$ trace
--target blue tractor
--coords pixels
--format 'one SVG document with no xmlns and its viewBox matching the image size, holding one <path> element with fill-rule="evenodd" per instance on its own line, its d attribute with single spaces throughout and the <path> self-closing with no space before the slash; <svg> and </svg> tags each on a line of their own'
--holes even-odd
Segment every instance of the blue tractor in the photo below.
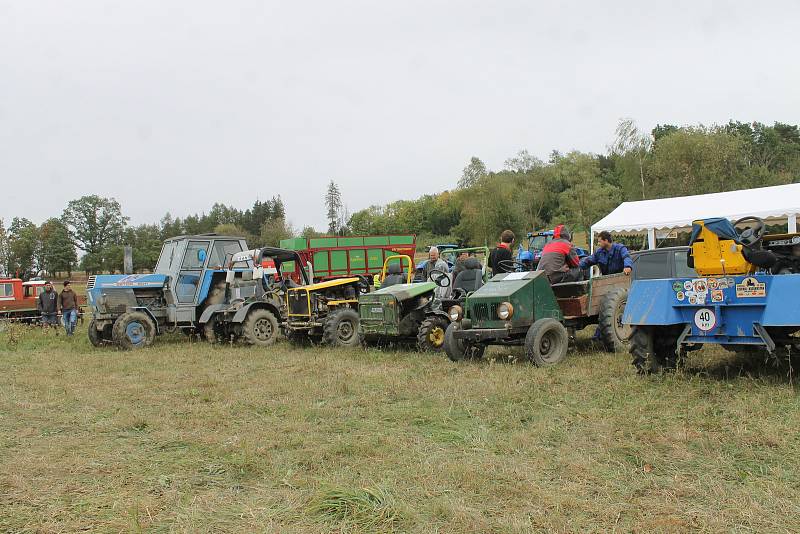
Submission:
<svg viewBox="0 0 800 534">
<path fill-rule="evenodd" d="M 279 298 L 254 274 L 258 272 L 244 239 L 213 234 L 172 237 L 164 242 L 157 264 L 151 274 L 117 275 L 99 275 L 90 277 L 87 287 L 88 301 L 92 316 L 87 335 L 94 346 L 113 344 L 125 350 L 147 346 L 161 333 L 179 331 L 188 334 L 197 334 L 210 341 L 222 339 L 241 340 L 254 345 L 269 345 L 277 338 L 281 314 Z"/>
<path fill-rule="evenodd" d="M 555 236 L 555 230 L 544 230 L 546 231 L 528 232 L 526 236 L 528 240 L 527 249 L 523 248 L 522 244 L 519 245 L 517 257 L 518 264 L 517 271 L 529 271 L 537 269 L 545 245 L 553 240 Z M 585 249 L 576 247 L 576 252 L 581 259 L 590 253 Z"/>
<path fill-rule="evenodd" d="M 691 249 L 687 262 L 697 273 L 697 277 L 662 279 L 636 280 L 632 284 L 622 322 L 633 326 L 631 346 L 635 366 L 640 373 L 654 372 L 677 366 L 687 351 L 701 348 L 704 344 L 717 344 L 736 352 L 764 352 L 781 359 L 796 357 L 800 346 L 800 276 L 794 260 L 800 256 L 800 236 L 795 234 L 765 235 L 765 222 L 755 217 L 746 217 L 733 224 L 726 219 L 707 219 L 694 221 L 690 242 Z"/>
</svg>

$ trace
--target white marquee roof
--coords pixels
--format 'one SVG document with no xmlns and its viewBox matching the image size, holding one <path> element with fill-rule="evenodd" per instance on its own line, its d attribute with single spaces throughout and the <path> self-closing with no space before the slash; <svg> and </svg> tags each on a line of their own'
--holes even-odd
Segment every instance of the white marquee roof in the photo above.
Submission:
<svg viewBox="0 0 800 534">
<path fill-rule="evenodd" d="M 800 215 L 800 183 L 784 185 L 691 196 L 656 199 L 622 203 L 612 212 L 592 226 L 592 233 L 603 231 L 617 232 L 690 227 L 693 220 L 715 217 L 725 217 L 732 220 L 747 216 L 755 216 L 763 219 L 772 218 L 784 218 Z"/>
</svg>

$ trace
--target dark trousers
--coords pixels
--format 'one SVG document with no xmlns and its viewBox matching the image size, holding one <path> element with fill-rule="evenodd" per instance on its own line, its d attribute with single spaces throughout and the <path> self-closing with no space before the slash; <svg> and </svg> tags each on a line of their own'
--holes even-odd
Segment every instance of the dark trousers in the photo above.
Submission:
<svg viewBox="0 0 800 534">
<path fill-rule="evenodd" d="M 570 271 L 557 272 L 553 273 L 548 276 L 551 284 L 582 281 L 584 278 L 584 273 L 580 268 L 576 267 L 569 270 Z"/>
</svg>

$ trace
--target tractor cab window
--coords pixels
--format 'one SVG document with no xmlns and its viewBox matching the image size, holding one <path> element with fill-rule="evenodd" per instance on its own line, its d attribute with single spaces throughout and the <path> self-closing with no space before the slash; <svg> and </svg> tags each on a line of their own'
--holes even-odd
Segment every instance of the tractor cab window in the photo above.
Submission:
<svg viewBox="0 0 800 534">
<path fill-rule="evenodd" d="M 695 270 L 687 265 L 688 251 L 684 250 L 675 251 L 675 277 L 682 278 L 695 278 L 698 276 Z"/>
<path fill-rule="evenodd" d="M 536 236 L 531 239 L 530 244 L 530 249 L 540 250 L 544 248 L 548 241 L 548 236 Z"/>
<path fill-rule="evenodd" d="M 14 297 L 13 296 L 13 285 L 10 283 L 6 283 L 4 284 L 0 284 L 0 298 Z"/>
<path fill-rule="evenodd" d="M 240 243 L 237 241 L 216 241 L 213 247 L 209 263 L 209 268 L 214 269 L 221 269 L 225 268 L 226 259 L 231 255 L 239 253 L 243 250 Z"/>
<path fill-rule="evenodd" d="M 165 243 L 163 247 L 157 263 L 156 265 L 155 272 L 164 273 L 172 272 L 172 265 L 177 259 L 175 257 L 177 245 L 176 241 L 170 241 Z"/>
<path fill-rule="evenodd" d="M 183 270 L 200 270 L 202 269 L 206 259 L 208 251 L 209 243 L 205 241 L 190 241 L 187 245 L 186 250 L 181 268 Z"/>
<path fill-rule="evenodd" d="M 662 279 L 671 277 L 670 269 L 667 259 L 668 252 L 664 252 L 648 253 L 639 255 L 635 262 L 635 279 Z"/>
</svg>

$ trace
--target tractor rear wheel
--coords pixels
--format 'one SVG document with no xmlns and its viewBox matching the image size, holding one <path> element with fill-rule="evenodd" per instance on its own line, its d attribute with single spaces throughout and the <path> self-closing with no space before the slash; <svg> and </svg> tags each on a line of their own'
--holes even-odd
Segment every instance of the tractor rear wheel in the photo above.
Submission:
<svg viewBox="0 0 800 534">
<path fill-rule="evenodd" d="M 206 323 L 202 326 L 203 337 L 205 341 L 211 344 L 217 343 L 221 343 L 225 341 L 225 335 L 222 329 L 222 325 L 220 325 L 216 315 L 212 315 Z"/>
<path fill-rule="evenodd" d="M 631 325 L 626 325 L 622 323 L 622 319 L 628 296 L 628 288 L 618 288 L 605 296 L 600 306 L 598 320 L 598 328 L 600 332 L 600 338 L 605 349 L 610 352 L 622 352 L 626 350 L 629 345 L 632 329 Z"/>
<path fill-rule="evenodd" d="M 155 337 L 155 325 L 146 313 L 135 311 L 125 313 L 118 317 L 115 321 L 112 328 L 112 339 L 117 346 L 125 350 L 141 348 L 148 346 L 152 343 Z"/>
<path fill-rule="evenodd" d="M 112 325 L 106 325 L 102 330 L 98 330 L 94 319 L 92 319 L 89 324 L 87 333 L 91 344 L 96 347 L 102 346 L 111 341 L 112 337 Z"/>
<path fill-rule="evenodd" d="M 333 346 L 350 347 L 359 346 L 361 342 L 359 319 L 358 313 L 354 310 L 350 308 L 340 308 L 330 313 L 324 323 L 322 340 L 323 344 Z"/>
<path fill-rule="evenodd" d="M 569 335 L 563 324 L 553 318 L 546 318 L 535 321 L 528 330 L 524 345 L 527 358 L 538 366 L 551 366 L 559 363 L 566 357 L 569 343 Z"/>
<path fill-rule="evenodd" d="M 460 323 L 451 323 L 447 328 L 445 332 L 444 347 L 446 354 L 451 361 L 478 359 L 482 358 L 486 348 L 485 345 L 466 342 L 455 337 L 455 332 L 461 329 Z"/>
<path fill-rule="evenodd" d="M 632 330 L 630 352 L 634 357 L 632 364 L 636 367 L 639 374 L 646 374 L 657 373 L 676 368 L 683 360 L 685 353 L 681 350 L 680 355 L 676 353 L 678 337 L 681 331 L 674 327 L 635 326 Z M 677 326 L 682 328 L 682 324 Z"/>
<path fill-rule="evenodd" d="M 275 316 L 270 310 L 260 308 L 251 309 L 242 325 L 242 336 L 244 341 L 248 344 L 260 346 L 264 347 L 272 345 L 276 340 L 278 332 L 278 322 Z"/>
<path fill-rule="evenodd" d="M 449 325 L 449 321 L 443 317 L 434 315 L 425 319 L 420 326 L 417 337 L 417 347 L 420 352 L 435 352 L 440 351 L 444 348 L 445 333 Z"/>
</svg>

